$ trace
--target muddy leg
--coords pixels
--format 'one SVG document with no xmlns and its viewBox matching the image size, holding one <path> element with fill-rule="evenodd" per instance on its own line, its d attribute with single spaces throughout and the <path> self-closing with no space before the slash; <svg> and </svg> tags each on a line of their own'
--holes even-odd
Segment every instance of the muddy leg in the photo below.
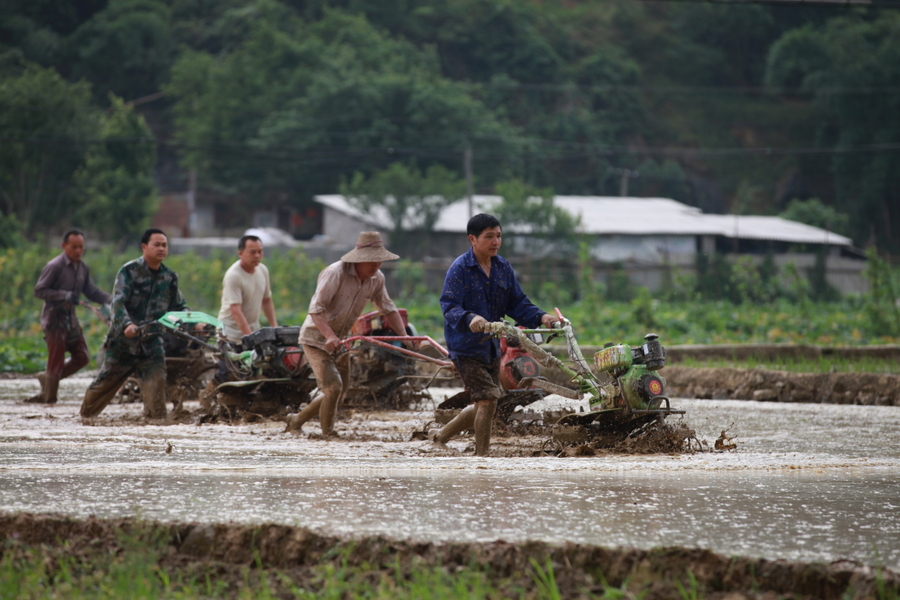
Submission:
<svg viewBox="0 0 900 600">
<path fill-rule="evenodd" d="M 475 402 L 475 415 L 474 422 L 476 449 L 475 454 L 478 456 L 486 456 L 489 454 L 492 423 L 497 401 L 493 399 L 479 400 Z"/>
<path fill-rule="evenodd" d="M 473 429 L 475 424 L 476 408 L 475 404 L 471 404 L 465 408 L 453 419 L 442 428 L 434 440 L 437 445 L 445 447 L 447 441 L 464 431 Z"/>
<path fill-rule="evenodd" d="M 127 363 L 121 363 L 114 358 L 107 355 L 104 362 L 104 366 L 86 391 L 80 411 L 81 416 L 87 418 L 94 417 L 100 414 L 113 398 L 121 386 L 134 371 L 135 367 Z"/>
<path fill-rule="evenodd" d="M 300 431 L 303 425 L 310 419 L 319 414 L 320 407 L 324 398 L 324 393 L 318 391 L 308 405 L 299 413 L 293 417 L 286 427 L 285 431 Z"/>
<path fill-rule="evenodd" d="M 68 332 L 64 329 L 48 329 L 45 333 L 44 338 L 48 348 L 47 370 L 37 376 L 42 389 L 40 393 L 26 400 L 29 403 L 40 403 L 53 404 L 57 402 L 58 383 L 64 370 L 67 341 L 66 337 Z M 47 385 L 52 381 L 55 385 Z"/>
<path fill-rule="evenodd" d="M 77 331 L 70 333 L 67 342 L 67 348 L 70 354 L 70 358 L 64 363 L 59 379 L 64 379 L 72 375 L 90 363 L 90 353 L 80 327 Z"/>
<path fill-rule="evenodd" d="M 295 417 L 292 423 L 292 429 L 296 430 L 315 414 L 314 411 L 317 407 L 322 433 L 327 436 L 334 434 L 333 424 L 338 406 L 349 385 L 349 362 L 347 353 L 338 358 L 325 351 L 315 347 L 303 345 L 304 352 L 315 376 L 322 397 L 317 406 L 315 400 Z"/>
<path fill-rule="evenodd" d="M 44 402 L 48 404 L 55 404 L 58 400 L 58 391 L 60 378 L 57 377 L 48 373 L 45 377 L 43 389 L 44 398 Z"/>
<path fill-rule="evenodd" d="M 165 369 L 152 369 L 142 375 L 140 385 L 145 417 L 158 419 L 166 417 L 166 373 Z"/>
</svg>

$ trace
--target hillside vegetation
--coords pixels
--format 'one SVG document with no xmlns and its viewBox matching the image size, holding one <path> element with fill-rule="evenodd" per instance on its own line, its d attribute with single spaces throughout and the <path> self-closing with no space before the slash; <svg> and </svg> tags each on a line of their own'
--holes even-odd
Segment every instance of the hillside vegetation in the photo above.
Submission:
<svg viewBox="0 0 900 600">
<path fill-rule="evenodd" d="M 22 225 L 26 236 L 76 225 L 121 244 L 146 224 L 159 192 L 187 189 L 187 172 L 193 169 L 202 188 L 305 205 L 315 193 L 333 193 L 355 177 L 372 177 L 398 163 L 423 171 L 436 166 L 463 177 L 463 158 L 470 149 L 476 192 L 490 192 L 514 182 L 562 194 L 619 194 L 624 178 L 630 195 L 671 197 L 711 212 L 779 214 L 795 199 L 821 201 L 824 226 L 891 253 L 900 251 L 899 165 L 900 13 L 887 7 L 811 6 L 799 3 L 482 0 L 406 0 L 388 3 L 365 0 L 227 0 L 205 3 L 188 0 L 11 0 L 0 7 L 0 186 L 1 246 L 16 245 Z"/>
</svg>

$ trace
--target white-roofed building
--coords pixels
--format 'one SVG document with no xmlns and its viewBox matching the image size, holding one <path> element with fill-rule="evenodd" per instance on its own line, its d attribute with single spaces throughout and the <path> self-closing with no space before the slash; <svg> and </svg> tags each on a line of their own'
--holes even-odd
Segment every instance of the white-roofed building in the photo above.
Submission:
<svg viewBox="0 0 900 600">
<path fill-rule="evenodd" d="M 671 255 L 693 255 L 700 251 L 730 251 L 767 242 L 790 245 L 825 245 L 834 249 L 852 248 L 852 240 L 833 232 L 778 217 L 704 214 L 700 209 L 666 198 L 604 197 L 596 196 L 556 196 L 555 204 L 580 219 L 580 231 L 596 239 L 597 245 L 594 254 L 597 259 L 610 262 L 626 260 L 652 261 L 652 257 L 662 253 Z M 343 239 L 354 240 L 359 231 L 367 227 L 377 229 L 388 237 L 392 226 L 385 210 L 365 215 L 340 195 L 321 195 L 314 198 L 323 208 L 323 235 L 334 241 Z M 436 242 L 434 250 L 439 252 L 446 247 L 444 234 L 462 236 L 464 249 L 466 223 L 469 217 L 468 201 L 463 199 L 451 204 L 442 211 L 433 230 Z M 473 196 L 473 212 L 489 212 L 501 199 L 497 196 Z M 528 238 L 529 227 L 508 227 L 507 232 L 517 234 L 515 238 Z"/>
<path fill-rule="evenodd" d="M 659 284 L 659 266 L 692 267 L 698 253 L 747 254 L 761 256 L 771 252 L 779 265 L 792 261 L 800 268 L 810 268 L 814 260 L 813 250 L 825 246 L 828 252 L 829 280 L 843 291 L 859 291 L 862 281 L 860 274 L 862 265 L 851 239 L 823 229 L 777 217 L 705 214 L 700 209 L 666 198 L 607 197 L 597 196 L 555 196 L 554 203 L 580 219 L 579 231 L 589 238 L 591 256 L 601 263 L 620 263 L 626 266 L 636 283 L 653 288 Z M 376 229 L 389 238 L 392 225 L 385 212 L 363 213 L 340 195 L 321 195 L 314 198 L 323 208 L 322 234 L 332 243 L 353 242 L 361 230 Z M 427 257 L 439 260 L 453 258 L 469 248 L 464 230 L 470 214 L 469 201 L 462 199 L 447 206 L 441 213 L 432 232 L 428 233 Z M 542 257 L 555 255 L 552 239 L 531 235 L 529 227 L 503 227 L 507 233 L 504 242 L 508 254 Z M 472 213 L 489 212 L 501 200 L 498 196 L 473 196 Z"/>
</svg>

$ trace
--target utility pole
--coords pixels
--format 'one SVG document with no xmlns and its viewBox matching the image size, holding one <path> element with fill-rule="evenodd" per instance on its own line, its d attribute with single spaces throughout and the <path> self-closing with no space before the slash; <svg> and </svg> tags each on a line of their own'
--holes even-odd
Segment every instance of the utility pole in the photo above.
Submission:
<svg viewBox="0 0 900 600">
<path fill-rule="evenodd" d="M 186 228 L 186 237 L 191 237 L 194 235 L 196 227 L 196 198 L 197 176 L 197 170 L 193 167 L 189 173 L 189 180 L 188 191 L 186 196 L 187 200 L 188 221 Z"/>
<path fill-rule="evenodd" d="M 619 193 L 620 197 L 624 197 L 628 196 L 628 180 L 631 178 L 636 178 L 640 176 L 639 172 L 640 171 L 622 168 L 609 168 L 608 172 L 620 175 L 620 184 Z"/>
<path fill-rule="evenodd" d="M 473 203 L 473 191 L 472 160 L 472 151 L 468 139 L 466 137 L 463 160 L 468 208 L 468 215 L 470 219 L 473 215 L 474 210 Z"/>
</svg>

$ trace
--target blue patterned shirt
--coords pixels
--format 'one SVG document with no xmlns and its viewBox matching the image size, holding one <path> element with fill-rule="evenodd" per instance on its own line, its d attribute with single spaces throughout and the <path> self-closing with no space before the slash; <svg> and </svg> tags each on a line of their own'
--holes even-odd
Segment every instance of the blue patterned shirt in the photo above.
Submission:
<svg viewBox="0 0 900 600">
<path fill-rule="evenodd" d="M 504 316 L 509 316 L 519 324 L 533 329 L 541 325 L 541 318 L 545 313 L 533 304 L 520 288 L 511 265 L 499 255 L 492 258 L 490 279 L 477 262 L 471 247 L 468 252 L 458 257 L 447 271 L 440 301 L 445 320 L 445 340 L 452 359 L 464 356 L 487 364 L 500 357 L 500 342 L 495 338 L 483 342 L 486 333 L 474 333 L 469 330 L 469 323 L 477 314 L 490 322 L 502 320 Z"/>
</svg>

